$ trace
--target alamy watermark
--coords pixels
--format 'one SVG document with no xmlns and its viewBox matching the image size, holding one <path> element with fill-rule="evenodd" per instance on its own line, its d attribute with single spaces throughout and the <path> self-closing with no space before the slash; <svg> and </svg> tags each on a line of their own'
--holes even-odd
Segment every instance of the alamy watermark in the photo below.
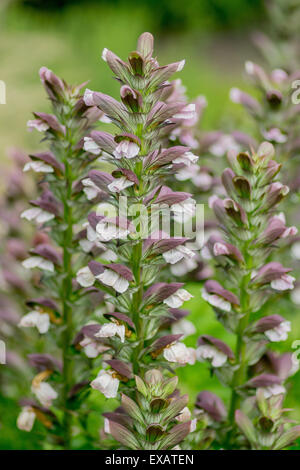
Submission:
<svg viewBox="0 0 300 470">
<path fill-rule="evenodd" d="M 0 80 L 0 104 L 6 104 L 6 85 L 4 81 L 2 80 Z"/>
</svg>

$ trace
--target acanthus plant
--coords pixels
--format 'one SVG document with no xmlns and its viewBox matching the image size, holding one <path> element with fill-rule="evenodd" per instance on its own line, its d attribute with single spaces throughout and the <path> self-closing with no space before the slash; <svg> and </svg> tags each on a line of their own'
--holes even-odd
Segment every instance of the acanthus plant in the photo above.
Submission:
<svg viewBox="0 0 300 470">
<path fill-rule="evenodd" d="M 208 335 L 202 335 L 198 340 L 197 358 L 202 361 L 208 361 L 213 372 L 225 386 L 231 388 L 231 397 L 228 412 L 218 397 L 212 395 L 203 397 L 204 392 L 200 392 L 196 405 L 201 415 L 207 416 L 208 426 L 216 432 L 216 443 L 226 448 L 242 448 L 267 449 L 287 447 L 300 435 L 299 427 L 287 429 L 286 421 L 281 419 L 281 402 L 286 391 L 284 381 L 297 370 L 290 353 L 280 356 L 268 349 L 271 343 L 286 340 L 291 327 L 290 322 L 276 313 L 276 300 L 285 292 L 293 289 L 295 279 L 290 273 L 291 269 L 278 262 L 270 261 L 270 254 L 275 251 L 277 242 L 282 238 L 292 238 L 296 228 L 286 226 L 281 214 L 277 214 L 277 206 L 289 193 L 288 187 L 280 183 L 276 178 L 281 166 L 274 159 L 274 148 L 269 142 L 263 142 L 256 152 L 228 153 L 230 168 L 226 168 L 222 175 L 222 182 L 228 196 L 224 199 L 214 196 L 209 200 L 219 222 L 221 233 L 210 237 L 204 249 L 216 262 L 218 280 L 209 280 L 204 285 L 202 296 L 213 307 L 218 319 L 228 331 L 234 334 L 236 339 L 235 353 L 225 342 Z M 246 437 L 241 438 L 237 424 Z M 266 306 L 272 313 L 266 314 Z M 245 417 L 249 411 L 251 418 Z M 255 392 L 259 398 L 256 402 Z"/>
<path fill-rule="evenodd" d="M 254 134 L 258 140 L 265 139 L 273 144 L 276 150 L 278 161 L 283 164 L 283 182 L 289 186 L 291 193 L 287 204 L 283 206 L 287 221 L 293 221 L 297 223 L 299 216 L 298 206 L 299 198 L 300 178 L 298 169 L 299 163 L 299 131 L 300 127 L 299 112 L 299 92 L 298 88 L 300 75 L 299 67 L 294 68 L 290 65 L 286 70 L 277 68 L 268 73 L 260 66 L 252 62 L 248 61 L 245 66 L 247 78 L 255 87 L 257 92 L 255 97 L 236 88 L 231 89 L 230 95 L 233 102 L 241 104 L 251 117 L 255 126 Z M 298 273 L 299 269 L 300 249 L 299 237 L 295 237 L 291 243 L 282 242 L 278 256 L 284 258 L 289 257 L 289 263 Z M 299 287 L 298 282 L 295 289 L 291 294 L 291 299 L 295 305 L 299 306 Z"/>
<path fill-rule="evenodd" d="M 89 259 L 89 249 L 81 243 L 80 225 L 91 203 L 82 190 L 84 186 L 84 176 L 95 157 L 88 153 L 82 148 L 83 138 L 103 114 L 96 108 L 86 107 L 81 92 L 84 85 L 71 86 L 43 66 L 40 70 L 40 78 L 50 100 L 54 114 L 36 112 L 33 119 L 28 122 L 29 130 L 35 129 L 42 133 L 44 142 L 49 143 L 49 148 L 38 153 L 30 155 L 30 160 L 25 164 L 24 171 L 33 171 L 39 175 L 38 187 L 40 192 L 37 198 L 30 201 L 32 207 L 23 211 L 21 217 L 36 224 L 40 232 L 39 239 L 22 264 L 25 269 L 33 270 L 36 288 L 35 297 L 27 300 L 28 311 L 20 320 L 20 328 L 35 328 L 41 336 L 37 352 L 29 355 L 29 364 L 37 370 L 37 374 L 32 381 L 31 390 L 35 399 L 27 399 L 20 401 L 23 407 L 17 422 L 19 428 L 30 432 L 36 418 L 43 423 L 47 438 L 47 445 L 70 448 L 72 439 L 72 427 L 76 422 L 79 430 L 83 426 L 87 415 L 81 408 L 82 402 L 79 393 L 90 375 L 90 365 L 88 360 L 84 361 L 74 360 L 76 353 L 73 343 L 75 333 L 86 322 L 86 316 L 95 308 L 91 297 L 102 298 L 103 294 L 95 290 L 82 292 L 75 280 L 75 274 L 79 267 Z"/>
<path fill-rule="evenodd" d="M 162 374 L 165 370 L 173 373 L 173 366 L 195 363 L 195 350 L 187 347 L 180 340 L 184 334 L 167 334 L 167 325 L 187 315 L 179 308 L 192 297 L 183 287 L 182 283 L 170 282 L 167 271 L 160 273 L 166 263 L 175 263 L 184 258 L 193 256 L 193 252 L 185 246 L 184 221 L 191 219 L 195 213 L 195 202 L 189 193 L 173 191 L 164 184 L 167 176 L 176 171 L 179 163 L 191 164 L 195 157 L 187 147 L 179 145 L 164 149 L 162 141 L 176 125 L 176 119 L 191 119 L 194 113 L 194 106 L 181 101 L 165 101 L 173 86 L 167 81 L 174 73 L 182 69 L 184 61 L 161 67 L 153 56 L 153 36 L 148 32 L 139 37 L 137 50 L 129 54 L 127 63 L 105 48 L 102 56 L 121 84 L 121 102 L 101 93 L 85 90 L 84 100 L 87 106 L 96 106 L 119 128 L 116 135 L 94 130 L 85 139 L 84 149 L 99 156 L 99 160 L 112 166 L 111 173 L 92 169 L 88 174 L 88 183 L 96 193 L 105 191 L 108 197 L 105 203 L 99 204 L 96 211 L 89 214 L 86 229 L 88 242 L 104 245 L 114 256 L 109 263 L 99 255 L 77 272 L 77 281 L 84 289 L 96 285 L 105 292 L 109 310 L 104 313 L 102 321 L 94 321 L 82 328 L 76 342 L 95 356 L 104 353 L 102 367 L 90 385 L 108 398 L 119 398 L 121 392 L 121 409 L 106 415 L 106 439 L 102 444 L 109 446 L 109 433 L 126 448 L 155 449 L 170 449 L 183 440 L 194 427 L 190 411 L 186 409 L 187 397 L 177 398 L 176 378 L 164 379 Z M 163 232 L 160 225 L 170 213 L 172 222 Z M 182 235 L 174 236 L 175 225 Z M 162 221 L 159 223 L 159 214 L 162 210 Z"/>
<path fill-rule="evenodd" d="M 26 258 L 28 248 L 33 242 L 38 243 L 41 234 L 35 234 L 34 240 L 32 230 L 20 218 L 20 214 L 25 209 L 26 200 L 31 192 L 32 182 L 30 178 L 22 172 L 24 165 L 28 162 L 28 158 L 20 149 L 14 148 L 9 151 L 8 156 L 12 163 L 12 167 L 8 171 L 4 171 L 2 177 L 3 191 L 1 195 L 0 206 L 1 223 L 0 232 L 1 243 L 0 254 L 1 263 L 0 278 L 0 340 L 5 341 L 6 351 L 6 363 L 10 366 L 3 369 L 0 380 L 1 391 L 7 393 L 11 396 L 26 388 L 25 384 L 28 377 L 29 369 L 23 357 L 30 349 L 35 339 L 31 332 L 21 331 L 18 327 L 25 300 L 29 295 L 33 295 L 34 287 L 29 276 L 25 273 L 19 263 Z"/>
</svg>

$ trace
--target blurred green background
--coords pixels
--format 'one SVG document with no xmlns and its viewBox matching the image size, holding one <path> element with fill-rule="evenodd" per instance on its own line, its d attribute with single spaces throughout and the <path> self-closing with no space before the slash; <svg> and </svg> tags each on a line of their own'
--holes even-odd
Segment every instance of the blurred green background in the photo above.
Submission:
<svg viewBox="0 0 300 470">
<path fill-rule="evenodd" d="M 233 86 L 240 86 L 247 89 L 243 80 L 243 68 L 245 60 L 257 60 L 257 53 L 251 43 L 250 34 L 255 30 L 264 27 L 263 3 L 259 0 L 173 0 L 129 0 L 125 1 L 117 0 L 32 0 L 14 1 L 0 0 L 0 79 L 5 81 L 7 88 L 7 104 L 0 107 L 1 162 L 10 165 L 5 150 L 12 146 L 18 146 L 27 151 L 33 151 L 41 148 L 36 134 L 27 133 L 26 124 L 33 110 L 48 111 L 49 107 L 39 80 L 38 71 L 43 64 L 71 83 L 80 83 L 90 79 L 89 88 L 117 96 L 119 87 L 106 65 L 101 59 L 101 51 L 105 46 L 123 58 L 134 49 L 138 35 L 144 31 L 155 33 L 156 43 L 155 50 L 161 64 L 186 58 L 186 66 L 180 75 L 191 99 L 200 93 L 206 96 L 208 105 L 202 125 L 204 129 L 228 128 L 233 120 L 237 126 L 245 116 L 240 109 L 229 102 L 228 91 Z M 0 449 L 27 449 L 39 448 L 38 434 L 18 431 L 15 425 L 18 409 L 11 397 L 0 397 L 1 414 L 0 419 Z M 198 335 L 205 333 L 220 337 L 233 346 L 232 338 L 215 319 L 211 308 L 201 300 L 200 285 L 195 283 L 187 286 L 195 297 L 185 306 L 191 310 L 191 319 L 197 327 L 197 334 L 188 338 L 187 345 L 194 346 Z M 183 391 L 190 394 L 191 404 L 199 390 L 209 389 L 220 394 L 224 400 L 228 400 L 229 390 L 219 385 L 217 380 L 210 377 L 208 366 L 199 364 L 178 369 Z M 300 384 L 299 372 L 294 378 L 287 406 L 297 408 L 297 417 L 300 418 L 300 400 L 297 394 Z M 293 314 L 294 332 L 287 345 L 294 339 L 300 339 L 300 321 L 296 322 Z M 97 393 L 94 399 L 97 404 L 99 419 L 104 401 Z M 95 416 L 95 426 L 99 422 Z"/>
</svg>

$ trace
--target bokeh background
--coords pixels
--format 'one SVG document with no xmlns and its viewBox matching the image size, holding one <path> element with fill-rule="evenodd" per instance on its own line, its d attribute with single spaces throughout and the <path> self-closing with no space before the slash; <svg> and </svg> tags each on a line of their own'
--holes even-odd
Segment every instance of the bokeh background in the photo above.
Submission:
<svg viewBox="0 0 300 470">
<path fill-rule="evenodd" d="M 208 103 L 201 126 L 205 129 L 226 129 L 238 128 L 241 120 L 245 129 L 245 116 L 242 110 L 228 101 L 230 87 L 239 86 L 247 91 L 243 78 L 243 69 L 245 60 L 259 61 L 259 55 L 252 43 L 251 36 L 254 31 L 265 28 L 266 19 L 262 1 L 258 0 L 157 0 L 9 0 L 0 0 L 0 79 L 5 81 L 7 88 L 7 105 L 0 105 L 0 156 L 2 168 L 11 164 L 8 149 L 13 146 L 23 148 L 27 153 L 41 149 L 36 133 L 27 133 L 26 124 L 33 110 L 48 111 L 49 107 L 39 80 L 38 71 L 43 64 L 70 83 L 80 83 L 90 79 L 89 88 L 117 96 L 119 85 L 111 78 L 111 73 L 101 58 L 101 50 L 105 46 L 124 58 L 129 51 L 134 49 L 138 35 L 144 31 L 151 31 L 156 37 L 156 53 L 161 64 L 186 58 L 186 65 L 180 76 L 191 98 L 201 94 L 205 95 Z M 37 434 L 18 431 L 15 424 L 19 410 L 12 396 L 0 396 L 0 449 L 39 449 Z M 191 319 L 197 328 L 197 333 L 187 339 L 187 345 L 194 346 L 198 335 L 204 333 L 223 338 L 233 347 L 233 339 L 217 322 L 210 307 L 202 301 L 199 284 L 191 283 L 188 287 L 194 298 L 185 306 L 191 310 Z M 188 366 L 179 370 L 183 391 L 189 393 L 192 401 L 200 390 L 207 389 L 216 392 L 225 400 L 229 397 L 229 390 L 221 386 L 217 380 L 210 377 L 208 367 L 198 363 L 195 367 Z M 287 406 L 296 408 L 296 416 L 300 419 L 300 373 L 293 376 Z M 275 311 L 290 316 L 294 326 L 293 335 L 281 348 L 287 349 L 295 339 L 300 339 L 300 318 L 294 313 Z M 95 399 L 100 417 L 104 401 L 98 394 Z M 95 416 L 95 429 L 99 419 Z"/>
</svg>

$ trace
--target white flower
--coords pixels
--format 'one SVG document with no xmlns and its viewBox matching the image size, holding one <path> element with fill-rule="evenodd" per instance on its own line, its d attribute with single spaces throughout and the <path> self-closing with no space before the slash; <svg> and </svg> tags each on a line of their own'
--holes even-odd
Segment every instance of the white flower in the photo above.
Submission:
<svg viewBox="0 0 300 470">
<path fill-rule="evenodd" d="M 183 318 L 178 321 L 172 324 L 171 329 L 172 334 L 183 334 L 182 340 L 184 338 L 185 338 L 190 335 L 194 334 L 196 331 L 196 329 L 192 322 L 189 321 L 184 318 Z"/>
<path fill-rule="evenodd" d="M 170 267 L 171 273 L 175 276 L 180 277 L 178 276 L 183 276 L 191 271 L 192 271 L 197 268 L 198 264 L 197 263 L 194 259 L 189 258 L 185 259 L 185 258 Z"/>
<path fill-rule="evenodd" d="M 281 132 L 282 131 L 278 128 L 272 128 L 268 130 L 266 130 L 263 132 L 262 133 L 265 139 L 269 140 L 273 140 L 274 142 L 281 143 L 285 143 L 287 140 L 287 136 Z"/>
<path fill-rule="evenodd" d="M 85 354 L 86 354 L 86 356 L 90 358 L 94 358 L 98 357 L 98 355 L 104 352 L 110 348 L 108 347 L 107 347 L 100 343 L 95 341 L 93 341 L 93 339 L 86 337 L 80 342 L 80 346 L 82 346 Z"/>
<path fill-rule="evenodd" d="M 201 362 L 206 359 L 211 360 L 211 362 L 212 366 L 217 368 L 222 366 L 226 363 L 227 359 L 227 356 L 222 352 L 212 345 L 206 344 L 205 344 L 198 346 L 198 347 L 196 351 L 197 359 Z"/>
<path fill-rule="evenodd" d="M 46 333 L 49 329 L 50 325 L 50 318 L 48 314 L 46 313 L 39 313 L 37 310 L 30 312 L 21 318 L 19 325 L 21 327 L 36 327 L 41 334 L 42 334 Z"/>
<path fill-rule="evenodd" d="M 24 172 L 26 172 L 30 170 L 32 170 L 38 173 L 53 173 L 54 171 L 54 169 L 49 165 L 42 161 L 31 161 L 26 163 L 23 169 Z"/>
<path fill-rule="evenodd" d="M 115 323 L 106 323 L 101 326 L 101 328 L 98 333 L 95 334 L 96 337 L 112 337 L 118 335 L 120 338 L 122 343 L 124 343 L 125 339 L 125 326 L 123 325 L 119 325 Z"/>
<path fill-rule="evenodd" d="M 122 293 L 123 293 L 128 289 L 129 285 L 129 284 L 128 280 L 121 276 L 116 272 L 110 269 L 105 269 L 104 272 L 99 275 L 96 276 L 97 280 L 98 279 L 104 284 L 114 288 L 117 292 Z"/>
<path fill-rule="evenodd" d="M 191 258 L 195 256 L 195 253 L 186 247 L 182 245 L 167 251 L 162 255 L 166 262 L 170 264 L 174 264 L 180 261 L 184 258 L 187 259 Z"/>
<path fill-rule="evenodd" d="M 294 288 L 294 281 L 296 280 L 294 277 L 287 274 L 283 274 L 280 278 L 273 280 L 270 285 L 274 290 L 281 291 L 289 290 Z"/>
<path fill-rule="evenodd" d="M 126 158 L 129 159 L 133 158 L 137 156 L 140 150 L 140 147 L 134 142 L 132 142 L 128 140 L 122 140 L 117 146 L 113 154 L 114 155 L 116 159 Z"/>
<path fill-rule="evenodd" d="M 284 386 L 279 384 L 275 384 L 267 387 L 264 387 L 262 388 L 265 398 L 270 398 L 271 396 L 282 395 L 280 394 L 285 394 L 286 390 Z"/>
<path fill-rule="evenodd" d="M 192 179 L 199 173 L 200 168 L 198 165 L 192 164 L 191 165 L 180 168 L 175 175 L 175 178 L 179 181 L 184 181 Z"/>
<path fill-rule="evenodd" d="M 276 327 L 266 331 L 264 333 L 271 342 L 275 342 L 284 341 L 288 338 L 288 334 L 291 330 L 291 322 L 289 321 L 283 321 L 277 326 Z"/>
<path fill-rule="evenodd" d="M 54 265 L 52 261 L 43 258 L 39 256 L 31 256 L 22 262 L 22 266 L 27 269 L 32 269 L 37 268 L 48 271 L 53 272 L 54 272 Z"/>
<path fill-rule="evenodd" d="M 207 191 L 211 186 L 213 182 L 213 178 L 212 177 L 208 172 L 202 171 L 203 172 L 199 172 L 193 175 L 192 180 L 193 184 L 198 187 L 203 191 Z"/>
<path fill-rule="evenodd" d="M 83 287 L 89 287 L 93 285 L 95 281 L 95 277 L 91 271 L 88 266 L 81 268 L 77 273 L 76 278 L 77 282 Z"/>
<path fill-rule="evenodd" d="M 192 153 L 193 152 L 188 151 L 182 155 L 174 159 L 172 163 L 178 164 L 183 163 L 187 166 L 191 166 L 189 165 L 196 163 L 198 160 L 200 158 Z"/>
<path fill-rule="evenodd" d="M 17 425 L 18 429 L 29 432 L 32 430 L 36 416 L 33 410 L 30 406 L 27 406 L 23 407 L 17 419 Z"/>
<path fill-rule="evenodd" d="M 129 230 L 118 226 L 112 221 L 107 220 L 103 219 L 97 224 L 96 229 L 96 233 L 98 240 L 106 242 L 115 239 L 126 239 L 129 233 L 130 233 Z M 91 236 L 91 231 L 90 234 Z"/>
<path fill-rule="evenodd" d="M 86 195 L 88 200 L 92 200 L 97 197 L 98 193 L 99 193 L 99 189 L 95 184 L 90 178 L 86 178 L 82 180 L 82 184 L 83 184 L 84 188 L 83 190 Z"/>
<path fill-rule="evenodd" d="M 97 390 L 104 394 L 105 398 L 115 398 L 117 395 L 119 384 L 120 381 L 116 378 L 113 377 L 113 371 L 109 370 L 101 370 L 98 374 L 98 376 L 90 384 L 92 388 Z"/>
<path fill-rule="evenodd" d="M 37 224 L 42 224 L 47 222 L 51 220 L 55 217 L 55 215 L 50 213 L 47 211 L 45 211 L 38 207 L 34 207 L 26 210 L 21 213 L 21 218 L 25 218 L 26 220 L 30 221 L 34 220 Z"/>
<path fill-rule="evenodd" d="M 101 151 L 101 149 L 92 138 L 88 137 L 84 137 L 84 147 L 83 145 L 84 150 L 95 155 L 100 155 Z"/>
<path fill-rule="evenodd" d="M 195 200 L 191 198 L 187 198 L 187 199 L 179 203 L 173 204 L 170 208 L 172 212 L 173 210 L 174 216 L 174 220 L 178 222 L 184 222 L 188 220 L 195 215 L 196 207 L 196 202 Z"/>
<path fill-rule="evenodd" d="M 190 420 L 191 418 L 191 413 L 188 407 L 184 407 L 178 416 L 176 416 L 176 420 L 180 422 L 185 422 Z"/>
<path fill-rule="evenodd" d="M 48 130 L 49 129 L 49 125 L 40 119 L 36 119 L 34 120 L 30 120 L 27 122 L 28 130 L 31 131 L 34 129 L 35 129 L 40 132 L 43 132 Z"/>
<path fill-rule="evenodd" d="M 163 302 L 171 308 L 180 308 L 184 302 L 188 301 L 189 300 L 194 297 L 189 293 L 189 292 L 184 289 L 178 289 L 176 292 L 164 300 Z"/>
<path fill-rule="evenodd" d="M 170 362 L 175 362 L 181 364 L 187 364 L 187 363 L 192 365 L 195 363 L 196 357 L 196 352 L 194 348 L 189 348 L 183 343 L 178 342 L 169 346 L 164 349 L 163 355 L 166 360 Z"/>
<path fill-rule="evenodd" d="M 33 384 L 31 388 L 32 392 L 36 395 L 37 398 L 44 407 L 48 408 L 52 405 L 52 401 L 55 400 L 58 396 L 57 392 L 55 391 L 51 385 L 46 382 L 41 381 L 37 386 Z"/>
<path fill-rule="evenodd" d="M 211 305 L 220 309 L 224 311 L 230 312 L 231 310 L 231 306 L 230 302 L 219 296 L 215 294 L 209 294 L 204 288 L 202 291 L 202 298 L 208 302 Z"/>
<path fill-rule="evenodd" d="M 220 242 L 216 242 L 213 247 L 213 251 L 215 256 L 225 255 L 229 255 L 230 253 L 228 247 L 224 244 Z"/>
<path fill-rule="evenodd" d="M 112 192 L 116 192 L 118 193 L 130 186 L 134 185 L 134 182 L 126 178 L 126 176 L 121 176 L 123 177 L 117 178 L 111 183 L 106 187 Z"/>
<path fill-rule="evenodd" d="M 195 110 L 196 108 L 194 103 L 189 103 L 191 104 L 186 105 L 183 109 L 174 115 L 173 118 L 178 119 L 191 119 L 195 118 L 196 112 Z"/>
</svg>

